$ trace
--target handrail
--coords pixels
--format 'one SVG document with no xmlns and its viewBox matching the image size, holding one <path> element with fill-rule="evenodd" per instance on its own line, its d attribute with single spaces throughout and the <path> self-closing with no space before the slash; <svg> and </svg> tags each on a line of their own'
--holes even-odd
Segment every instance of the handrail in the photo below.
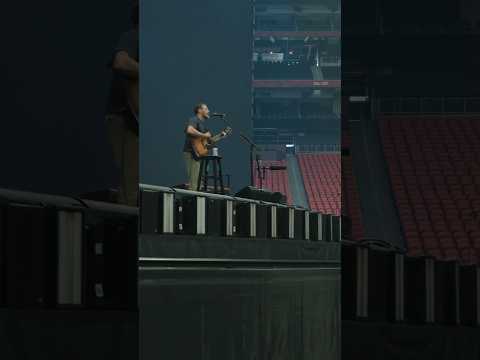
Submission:
<svg viewBox="0 0 480 360">
<path fill-rule="evenodd" d="M 296 152 L 299 153 L 336 153 L 341 151 L 341 144 L 295 144 Z M 263 151 L 285 151 L 285 143 L 271 143 L 269 144 L 259 144 Z M 291 143 L 295 143 L 294 141 Z"/>
</svg>

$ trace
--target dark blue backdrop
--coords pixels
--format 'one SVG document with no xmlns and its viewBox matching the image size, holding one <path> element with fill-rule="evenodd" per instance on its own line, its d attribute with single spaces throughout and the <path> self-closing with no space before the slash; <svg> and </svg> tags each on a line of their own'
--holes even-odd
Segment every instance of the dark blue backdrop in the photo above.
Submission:
<svg viewBox="0 0 480 360">
<path fill-rule="evenodd" d="M 241 131 L 250 136 L 252 130 L 251 107 L 251 71 L 253 24 L 253 12 L 251 1 L 227 0 L 184 1 L 166 2 L 155 0 L 144 0 L 142 4 L 141 17 L 141 107 L 140 158 L 141 182 L 158 185 L 173 185 L 185 182 L 186 178 L 182 154 L 182 148 L 184 140 L 183 128 L 185 120 L 191 115 L 194 104 L 200 101 L 207 102 L 213 111 L 227 112 L 234 131 L 233 137 L 224 140 L 219 149 L 224 157 L 224 172 L 232 175 L 233 184 L 236 188 L 249 184 L 249 165 L 248 148 L 238 136 Z M 221 120 L 211 119 L 208 126 L 218 131 L 222 125 Z"/>
<path fill-rule="evenodd" d="M 0 26 L 3 54 L 0 58 L 0 67 L 2 71 L 2 84 L 0 94 L 2 128 L 0 132 L 0 187 L 6 187 L 39 192 L 74 194 L 106 188 L 116 183 L 116 173 L 104 124 L 106 100 L 109 88 L 110 73 L 106 66 L 112 51 L 121 33 L 129 28 L 131 0 L 120 0 L 98 1 L 88 0 L 80 2 L 10 1 L 2 4 L 3 17 Z"/>
</svg>

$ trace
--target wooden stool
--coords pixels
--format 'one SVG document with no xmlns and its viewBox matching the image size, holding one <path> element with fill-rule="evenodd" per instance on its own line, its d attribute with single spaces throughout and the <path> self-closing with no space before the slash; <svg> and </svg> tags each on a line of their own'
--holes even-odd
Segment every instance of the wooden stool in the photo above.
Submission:
<svg viewBox="0 0 480 360">
<path fill-rule="evenodd" d="M 198 181 L 198 191 L 202 191 L 207 192 L 208 188 L 209 179 L 213 179 L 213 185 L 214 193 L 224 194 L 225 192 L 223 181 L 221 157 L 219 156 L 210 156 L 200 157 L 200 169 Z M 210 162 L 213 166 L 213 172 L 211 175 L 209 172 L 209 166 Z"/>
</svg>

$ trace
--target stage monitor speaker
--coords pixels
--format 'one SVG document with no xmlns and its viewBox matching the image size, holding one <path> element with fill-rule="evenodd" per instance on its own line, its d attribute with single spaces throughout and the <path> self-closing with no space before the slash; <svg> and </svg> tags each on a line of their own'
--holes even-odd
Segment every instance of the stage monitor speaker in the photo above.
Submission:
<svg viewBox="0 0 480 360">
<path fill-rule="evenodd" d="M 287 203 L 285 195 L 279 192 L 272 192 L 267 190 L 261 189 L 256 188 L 251 186 L 247 186 L 235 194 L 235 197 L 267 202 L 279 204 L 285 204 Z"/>
</svg>

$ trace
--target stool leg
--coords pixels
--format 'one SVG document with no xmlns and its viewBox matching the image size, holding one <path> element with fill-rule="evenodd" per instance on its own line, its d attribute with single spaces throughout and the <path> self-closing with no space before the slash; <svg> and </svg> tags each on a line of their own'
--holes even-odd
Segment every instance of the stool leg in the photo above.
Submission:
<svg viewBox="0 0 480 360">
<path fill-rule="evenodd" d="M 217 193 L 218 191 L 218 187 L 217 182 L 218 184 L 217 178 L 218 174 L 217 167 L 217 162 L 214 158 L 213 163 L 213 170 L 214 188 L 214 192 Z"/>
<path fill-rule="evenodd" d="M 221 161 L 222 160 L 218 159 L 218 163 L 219 177 L 221 190 L 221 194 L 225 194 L 224 186 L 223 182 L 222 165 Z"/>
<path fill-rule="evenodd" d="M 208 190 L 208 179 L 209 163 L 209 159 L 206 159 L 204 160 L 205 164 L 204 170 L 205 174 L 203 183 L 204 187 L 204 192 L 207 192 Z"/>
</svg>

